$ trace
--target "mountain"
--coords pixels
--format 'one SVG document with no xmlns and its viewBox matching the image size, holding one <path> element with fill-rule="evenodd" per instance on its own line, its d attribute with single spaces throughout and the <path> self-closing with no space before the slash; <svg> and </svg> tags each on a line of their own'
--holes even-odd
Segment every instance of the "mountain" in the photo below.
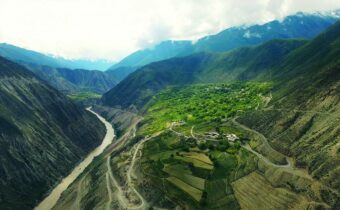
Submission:
<svg viewBox="0 0 340 210">
<path fill-rule="evenodd" d="M 153 62 L 162 60 L 177 56 L 181 56 L 188 55 L 193 51 L 192 41 L 164 41 L 150 49 L 146 49 L 135 52 L 123 59 L 118 63 L 112 66 L 112 67 L 108 69 L 111 70 L 115 69 L 119 67 L 136 67 L 145 65 Z"/>
<path fill-rule="evenodd" d="M 70 93 L 82 92 L 87 91 L 96 93 L 101 94 L 107 91 L 116 85 L 118 81 L 115 77 L 115 75 L 111 75 L 108 73 L 96 70 L 73 69 L 59 68 L 55 68 L 47 66 L 42 66 L 30 64 L 29 66 L 27 63 L 26 67 L 33 72 L 42 79 L 44 80 L 57 89 L 67 94 Z"/>
<path fill-rule="evenodd" d="M 275 20 L 261 25 L 257 25 L 238 27 L 233 27 L 225 30 L 215 35 L 208 36 L 201 39 L 195 44 L 195 51 L 222 52 L 237 48 L 241 46 L 246 46 L 259 44 L 269 40 L 280 38 L 282 39 L 293 38 L 302 38 L 311 39 L 320 33 L 340 19 L 340 11 L 336 11 L 336 14 L 328 14 L 322 15 L 317 13 L 313 14 L 309 14 L 300 12 L 290 16 L 285 17 L 282 21 Z"/>
<path fill-rule="evenodd" d="M 140 67 L 119 67 L 112 69 L 108 69 L 105 73 L 120 82 L 121 81 L 125 78 L 130 74 L 139 68 Z"/>
<path fill-rule="evenodd" d="M 241 122 L 258 131 L 265 135 L 276 149 L 296 158 L 298 164 L 302 167 L 306 167 L 312 176 L 317 178 L 332 189 L 340 189 L 340 183 L 338 180 L 339 170 L 338 166 L 340 162 L 338 157 L 339 149 L 339 133 L 340 129 L 338 121 L 340 117 L 340 21 L 309 43 L 290 53 L 275 72 L 274 78 L 280 78 L 275 86 L 272 99 L 267 110 L 250 112 L 240 118 Z M 330 199 L 335 205 L 339 205 L 336 195 L 331 195 L 336 197 Z"/>
<path fill-rule="evenodd" d="M 116 85 L 119 80 L 115 78 L 117 74 L 111 74 L 96 70 L 77 69 L 81 67 L 93 68 L 99 65 L 111 65 L 104 61 L 97 61 L 77 60 L 68 60 L 61 58 L 50 57 L 40 53 L 7 44 L 0 44 L 0 55 L 19 64 L 23 65 L 54 87 L 65 93 L 71 93 L 87 91 L 93 92 L 101 94 L 107 91 Z"/>
<path fill-rule="evenodd" d="M 54 57 L 46 55 L 45 54 L 29 50 L 5 43 L 0 43 L 0 56 L 4 57 L 12 61 L 20 63 L 50 66 L 56 68 L 82 69 L 99 70 L 105 70 L 110 67 L 114 63 L 104 60 L 93 60 L 76 59 L 72 60 L 66 59 L 59 57 Z"/>
<path fill-rule="evenodd" d="M 98 145 L 99 145 L 105 132 L 105 128 L 101 122 L 93 115 L 79 108 L 62 94 L 39 79 L 32 73 L 23 67 L 17 64 L 0 57 L 0 171 L 0 209 L 32 209 L 38 201 L 63 177 L 68 174 L 73 167 L 90 151 Z"/>
<path fill-rule="evenodd" d="M 114 62 L 102 59 L 93 60 L 79 59 L 67 59 L 60 57 L 54 57 L 60 64 L 63 67 L 71 69 L 80 69 L 97 70 L 104 71 L 106 70 L 113 65 L 114 65 Z"/>
<path fill-rule="evenodd" d="M 123 66 L 141 66 L 158 61 L 173 57 L 185 56 L 196 52 L 224 52 L 244 46 L 256 45 L 274 39 L 300 38 L 311 39 L 340 19 L 340 11 L 339 10 L 328 14 L 308 14 L 300 12 L 294 15 L 288 16 L 281 21 L 276 20 L 260 25 L 256 25 L 236 27 L 229 28 L 217 34 L 204 37 L 200 39 L 194 44 L 188 41 L 166 41 L 161 43 L 153 48 L 138 51 L 128 56 L 118 63 L 112 66 L 110 70 Z M 186 46 L 179 48 L 175 46 Z"/>
<path fill-rule="evenodd" d="M 238 80 L 254 79 L 268 76 L 268 71 L 275 66 L 287 55 L 295 49 L 305 44 L 308 41 L 302 40 L 274 40 L 255 47 L 244 47 L 230 52 L 222 53 L 200 53 L 191 55 L 186 57 L 174 58 L 150 64 L 143 67 L 130 75 L 111 90 L 104 94 L 101 101 L 106 105 L 111 106 L 120 106 L 124 108 L 134 105 L 141 109 L 149 102 L 153 95 L 165 87 L 173 85 L 182 85 L 196 83 L 220 82 Z"/>
<path fill-rule="evenodd" d="M 9 60 L 20 63 L 29 63 L 34 64 L 45 65 L 55 67 L 62 67 L 60 63 L 55 59 L 41 53 L 29 50 L 12 45 L 4 43 L 0 43 L 0 56 L 1 56 L 8 59 Z"/>
</svg>

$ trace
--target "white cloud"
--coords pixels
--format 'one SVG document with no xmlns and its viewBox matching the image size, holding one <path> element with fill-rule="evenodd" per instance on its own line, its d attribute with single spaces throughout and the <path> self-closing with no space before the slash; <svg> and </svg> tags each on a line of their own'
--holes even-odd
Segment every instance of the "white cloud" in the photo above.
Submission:
<svg viewBox="0 0 340 210">
<path fill-rule="evenodd" d="M 0 0 L 0 42 L 6 42 L 27 48 L 70 58 L 95 58 L 118 59 L 133 51 L 166 39 L 196 39 L 208 34 L 215 33 L 227 27 L 243 24 L 256 23 L 262 23 L 276 18 L 280 18 L 298 11 L 310 12 L 320 10 L 330 10 L 340 8 L 340 0 L 211 0 L 75 0 Z"/>
</svg>

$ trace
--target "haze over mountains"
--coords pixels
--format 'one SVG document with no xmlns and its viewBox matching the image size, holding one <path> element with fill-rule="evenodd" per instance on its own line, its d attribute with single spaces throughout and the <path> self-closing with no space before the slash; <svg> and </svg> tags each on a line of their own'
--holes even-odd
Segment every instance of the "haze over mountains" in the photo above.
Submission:
<svg viewBox="0 0 340 210">
<path fill-rule="evenodd" d="M 191 41 L 165 41 L 160 43 L 152 48 L 140 50 L 129 55 L 116 64 L 112 65 L 106 61 L 97 60 L 92 62 L 88 60 L 66 60 L 61 58 L 53 57 L 37 52 L 6 44 L 0 44 L 0 55 L 8 59 L 29 66 L 38 66 L 36 72 L 39 72 L 40 66 L 49 66 L 54 72 L 59 71 L 58 68 L 71 69 L 102 70 L 108 70 L 106 75 L 98 72 L 96 75 L 100 75 L 99 80 L 105 80 L 106 85 L 103 87 L 98 87 L 90 81 L 81 82 L 80 86 L 84 86 L 80 90 L 85 89 L 99 93 L 103 93 L 111 88 L 118 82 L 137 69 L 150 63 L 174 57 L 179 57 L 201 52 L 225 52 L 239 47 L 259 44 L 272 39 L 283 38 L 281 39 L 292 38 L 303 38 L 308 39 L 312 38 L 340 19 L 340 11 L 338 10 L 328 13 L 299 13 L 286 17 L 281 21 L 275 20 L 262 25 L 255 25 L 235 27 L 226 29 L 217 34 L 204 37 L 195 42 Z M 54 79 L 53 85 L 58 88 L 64 85 L 66 86 L 60 90 L 68 92 L 74 92 L 76 85 L 61 73 L 53 73 L 59 77 L 50 75 L 50 78 L 45 77 L 43 73 L 38 73 L 44 79 L 48 81 Z M 91 78 L 98 78 L 94 76 Z M 63 80 L 59 82 L 56 81 Z"/>
<path fill-rule="evenodd" d="M 99 70 L 106 70 L 113 63 L 105 60 L 94 60 L 94 61 L 82 59 L 65 59 L 61 57 L 51 56 L 40 53 L 35 51 L 29 50 L 5 43 L 0 43 L 0 56 L 4 57 L 11 60 L 21 63 L 31 64 L 42 65 L 58 68 L 80 69 Z"/>
<path fill-rule="evenodd" d="M 180 57 L 150 64 L 143 67 L 134 74 L 130 75 L 129 77 L 103 96 L 103 102 L 107 105 L 118 105 L 127 107 L 133 104 L 140 108 L 159 90 L 169 85 L 194 83 L 257 79 L 267 77 L 266 79 L 275 79 L 276 73 L 274 69 L 279 68 L 284 59 L 289 53 L 307 42 L 306 40 L 294 39 L 296 40 L 289 39 L 273 40 L 261 45 L 254 47 L 237 49 L 228 53 L 217 54 L 211 52 L 224 51 L 228 51 L 238 46 L 244 46 L 257 44 L 267 40 L 282 38 L 309 38 L 313 37 L 339 19 L 337 15 L 333 16 L 305 15 L 301 12 L 296 15 L 287 17 L 281 22 L 275 21 L 259 26 L 258 25 L 249 27 L 228 29 L 215 36 L 203 38 L 196 43 L 197 46 L 206 46 L 207 51 L 191 55 L 187 57 Z M 257 34 L 260 36 L 247 37 L 248 32 Z M 214 48 L 214 42 L 221 49 Z"/>
<path fill-rule="evenodd" d="M 224 52 L 243 46 L 256 45 L 275 38 L 304 38 L 308 39 L 312 38 L 324 30 L 340 18 L 340 11 L 338 10 L 332 13 L 322 15 L 318 13 L 313 14 L 303 13 L 299 13 L 287 17 L 280 21 L 276 20 L 260 25 L 255 25 L 235 27 L 226 29 L 217 34 L 204 37 L 193 43 L 190 41 L 165 41 L 152 48 L 138 51 L 126 57 L 116 64 L 111 67 L 110 70 L 120 67 L 140 67 L 153 62 L 173 57 L 179 57 L 203 51 L 208 52 Z"/>
<path fill-rule="evenodd" d="M 0 44 L 0 55 L 6 58 L 25 66 L 41 78 L 59 90 L 65 93 L 74 93 L 82 91 L 88 91 L 102 94 L 117 84 L 118 80 L 110 75 L 98 70 L 99 69 L 104 69 L 111 64 L 100 60 L 91 64 L 91 61 L 83 60 L 85 61 L 77 60 L 67 60 L 60 58 L 51 57 L 37 52 L 6 44 Z M 92 70 L 79 69 L 85 67 Z"/>
</svg>

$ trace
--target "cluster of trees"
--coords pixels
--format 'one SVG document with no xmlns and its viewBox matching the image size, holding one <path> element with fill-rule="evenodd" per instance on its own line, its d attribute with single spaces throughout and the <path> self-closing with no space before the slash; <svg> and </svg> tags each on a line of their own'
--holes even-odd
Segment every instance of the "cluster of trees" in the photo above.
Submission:
<svg viewBox="0 0 340 210">
<path fill-rule="evenodd" d="M 221 152 L 225 152 L 230 148 L 236 149 L 236 150 L 240 149 L 241 145 L 240 142 L 235 142 L 235 143 L 231 145 L 228 141 L 223 140 L 216 142 L 209 141 L 203 142 L 199 144 L 198 143 L 198 148 L 203 151 L 207 149 L 210 149 L 208 150 L 212 151 L 216 150 Z"/>
<path fill-rule="evenodd" d="M 259 103 L 261 99 L 258 95 L 266 91 L 266 86 L 261 83 L 236 83 L 234 84 L 218 84 L 194 85 L 181 88 L 170 88 L 158 96 L 156 106 L 162 107 L 167 109 L 171 112 L 165 112 L 170 116 L 181 116 L 182 119 L 189 120 L 191 119 L 186 119 L 188 114 L 192 115 L 194 120 L 209 120 L 220 119 L 233 116 L 240 110 L 244 111 L 255 107 Z M 172 112 L 172 115 L 168 114 Z"/>
</svg>

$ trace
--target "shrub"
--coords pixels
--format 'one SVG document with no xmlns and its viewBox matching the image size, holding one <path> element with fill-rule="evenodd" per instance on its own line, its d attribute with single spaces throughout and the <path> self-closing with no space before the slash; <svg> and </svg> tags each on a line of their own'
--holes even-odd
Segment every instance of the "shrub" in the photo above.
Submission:
<svg viewBox="0 0 340 210">
<path fill-rule="evenodd" d="M 199 149 L 202 150 L 206 150 L 207 149 L 207 145 L 204 143 L 200 143 L 198 146 Z"/>
</svg>

